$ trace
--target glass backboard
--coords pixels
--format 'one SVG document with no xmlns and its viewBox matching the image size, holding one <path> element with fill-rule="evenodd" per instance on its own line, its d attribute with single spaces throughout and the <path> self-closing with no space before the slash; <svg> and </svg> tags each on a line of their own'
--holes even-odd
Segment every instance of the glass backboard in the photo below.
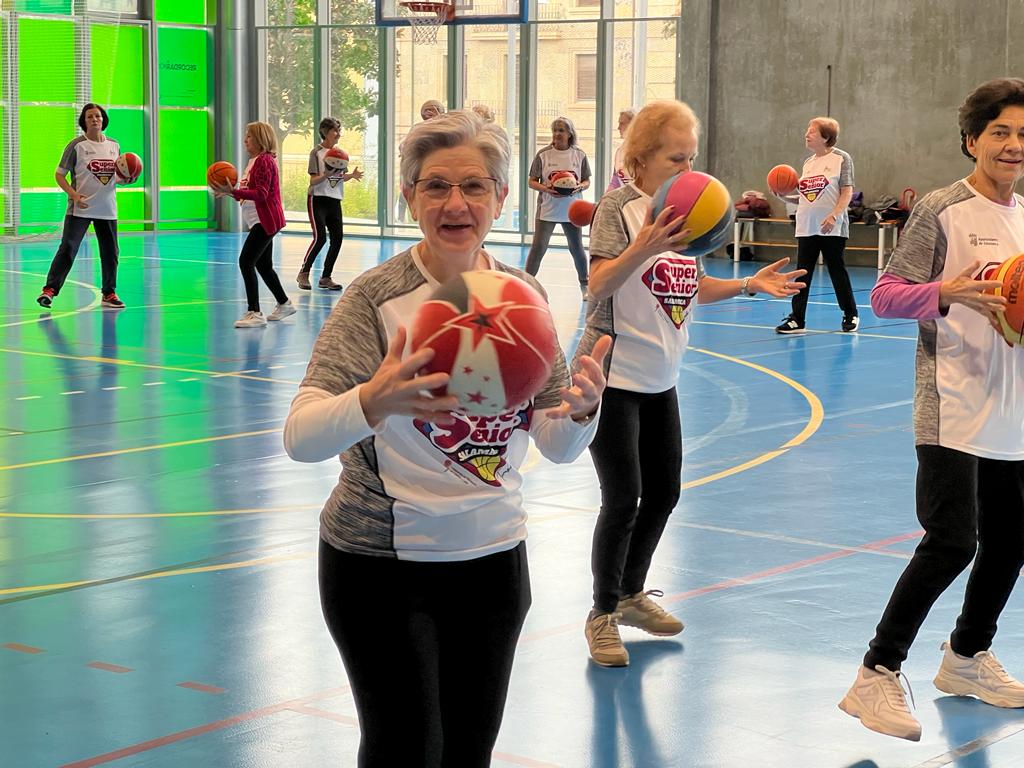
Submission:
<svg viewBox="0 0 1024 768">
<path fill-rule="evenodd" d="M 455 0 L 454 18 L 448 23 L 457 25 L 478 24 L 518 24 L 527 22 L 527 17 L 529 0 Z M 376 24 L 380 26 L 400 26 L 409 25 L 408 12 L 400 6 L 399 0 L 376 0 Z"/>
</svg>

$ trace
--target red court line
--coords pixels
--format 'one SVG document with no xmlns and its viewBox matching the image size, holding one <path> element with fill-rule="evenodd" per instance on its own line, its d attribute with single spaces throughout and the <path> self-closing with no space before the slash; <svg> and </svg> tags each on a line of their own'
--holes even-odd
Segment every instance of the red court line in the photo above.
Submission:
<svg viewBox="0 0 1024 768">
<path fill-rule="evenodd" d="M 94 661 L 85 665 L 91 668 L 121 674 L 134 671 L 130 668 L 98 661 Z"/>
<path fill-rule="evenodd" d="M 206 693 L 215 694 L 222 694 L 226 692 L 226 689 L 220 687 L 189 681 L 178 683 L 176 686 Z"/>
<path fill-rule="evenodd" d="M 7 643 L 0 646 L 9 650 L 31 654 L 37 654 L 45 652 L 44 649 L 38 648 L 17 643 Z"/>
<path fill-rule="evenodd" d="M 289 707 L 290 711 L 334 721 L 345 725 L 354 726 L 358 726 L 358 719 L 354 717 L 344 715 L 317 708 L 306 706 Z"/>
</svg>

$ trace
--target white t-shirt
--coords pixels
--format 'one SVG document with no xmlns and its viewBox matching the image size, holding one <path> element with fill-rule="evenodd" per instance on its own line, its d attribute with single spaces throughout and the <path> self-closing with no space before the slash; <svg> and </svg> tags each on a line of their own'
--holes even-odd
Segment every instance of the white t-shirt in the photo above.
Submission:
<svg viewBox="0 0 1024 768">
<path fill-rule="evenodd" d="M 308 173 L 312 175 L 327 173 L 327 177 L 320 182 L 310 187 L 310 195 L 340 199 L 344 198 L 344 172 L 327 167 L 324 162 L 324 157 L 329 150 L 319 145 L 310 152 L 308 167 Z"/>
<path fill-rule="evenodd" d="M 117 220 L 115 162 L 120 153 L 119 143 L 108 137 L 99 142 L 90 141 L 85 135 L 76 138 L 66 146 L 56 170 L 61 175 L 71 174 L 71 186 L 79 193 L 87 197 L 87 208 L 81 208 L 69 200 L 67 214 L 83 218 Z"/>
<path fill-rule="evenodd" d="M 247 230 L 259 223 L 259 217 L 254 200 L 241 200 L 241 213 L 244 225 Z M 239 182 L 239 188 L 244 189 L 248 188 L 249 180 L 249 175 L 254 164 L 255 158 L 250 159 Z"/>
<path fill-rule="evenodd" d="M 614 344 L 606 360 L 606 374 L 609 386 L 638 393 L 660 393 L 676 385 L 679 373 L 679 365 L 688 341 L 688 327 L 696 304 L 699 281 L 705 274 L 702 262 L 698 257 L 668 251 L 647 258 L 609 298 L 590 301 L 585 330 L 576 353 L 576 358 L 589 353 L 600 336 L 607 334 L 613 336 Z M 590 250 L 592 258 L 618 258 L 649 219 L 652 199 L 631 183 L 625 187 L 608 193 L 600 201 L 591 228 Z"/>
<path fill-rule="evenodd" d="M 818 235 L 842 237 L 847 238 L 849 234 L 849 217 L 847 208 L 841 212 L 832 230 L 827 233 L 821 231 L 822 222 L 836 207 L 842 187 L 854 186 L 854 174 L 853 161 L 845 151 L 834 148 L 825 156 L 812 155 L 805 161 L 797 189 L 799 200 L 796 216 L 796 237 L 802 237 Z"/>
<path fill-rule="evenodd" d="M 984 458 L 1015 461 L 1024 460 L 1024 347 L 1010 347 L 980 314 L 960 304 L 953 304 L 945 317 L 919 322 L 914 413 L 916 444 L 938 445 Z M 980 260 L 976 278 L 1024 250 L 1024 198 L 1015 194 L 1013 206 L 1005 206 L 987 199 L 963 180 L 925 196 L 916 205 L 886 271 L 916 283 L 950 280 Z"/>
<path fill-rule="evenodd" d="M 610 191 L 620 188 L 633 181 L 631 177 L 625 168 L 623 162 L 625 143 L 620 143 L 614 154 L 613 165 L 613 172 L 606 191 Z"/>
<path fill-rule="evenodd" d="M 538 152 L 530 168 L 529 178 L 540 179 L 542 183 L 547 183 L 551 175 L 557 171 L 565 170 L 574 172 L 578 180 L 582 182 L 590 179 L 591 173 L 586 155 L 578 146 L 571 146 L 564 150 L 557 150 L 552 146 L 548 146 Z M 568 210 L 571 203 L 575 200 L 582 199 L 582 194 L 578 192 L 570 196 L 564 196 L 540 192 L 539 197 L 538 218 L 543 221 L 562 222 L 569 222 Z"/>
</svg>

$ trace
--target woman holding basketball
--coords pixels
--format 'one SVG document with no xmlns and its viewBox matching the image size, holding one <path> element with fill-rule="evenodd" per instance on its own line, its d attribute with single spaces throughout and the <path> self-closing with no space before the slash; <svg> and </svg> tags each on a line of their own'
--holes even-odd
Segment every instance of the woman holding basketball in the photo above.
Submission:
<svg viewBox="0 0 1024 768">
<path fill-rule="evenodd" d="M 244 143 L 250 159 L 236 189 L 227 184 L 212 187 L 217 196 L 229 195 L 240 202 L 243 222 L 249 231 L 239 257 L 239 265 L 243 278 L 248 306 L 245 314 L 233 324 L 237 328 L 264 327 L 268 321 L 279 321 L 295 313 L 296 309 L 285 292 L 273 265 L 273 238 L 285 225 L 276 158 L 277 144 L 273 129 L 267 123 L 254 122 L 247 125 Z M 272 313 L 266 317 L 261 313 L 257 273 L 276 298 L 277 305 Z"/>
<path fill-rule="evenodd" d="M 668 636 L 680 633 L 684 625 L 650 598 L 662 593 L 645 589 L 648 571 L 668 518 L 679 498 L 682 449 L 676 382 L 695 303 L 709 303 L 760 291 L 779 297 L 794 295 L 801 287 L 802 270 L 779 272 L 788 260 L 780 260 L 743 279 L 718 279 L 706 275 L 700 258 L 685 254 L 685 220 L 667 207 L 652 218 L 653 196 L 664 182 L 679 173 L 689 172 L 698 147 L 699 123 L 691 109 L 681 102 L 662 101 L 649 104 L 636 115 L 625 138 L 624 164 L 633 181 L 603 196 L 591 226 L 591 305 L 576 356 L 588 354 L 600 337 L 611 335 L 615 343 L 604 364 L 607 381 L 598 431 L 590 448 L 601 487 L 602 503 L 594 533 L 592 553 L 593 605 L 584 628 L 592 659 L 602 666 L 626 666 L 630 660 L 619 633 L 619 624 L 637 627 L 655 635 Z"/>
<path fill-rule="evenodd" d="M 469 111 L 452 111 L 415 126 L 403 143 L 400 183 L 424 237 L 418 244 L 353 280 L 325 323 L 285 425 L 285 448 L 295 460 L 316 462 L 340 455 L 343 472 L 320 517 L 319 574 L 322 609 L 348 672 L 362 729 L 359 766 L 454 766 L 476 768 L 489 765 L 502 716 L 516 644 L 530 601 L 520 469 L 531 437 L 543 455 L 554 462 L 573 462 L 591 441 L 604 381 L 600 364 L 611 340 L 599 341 L 571 379 L 560 352 L 549 380 L 531 402 L 493 417 L 454 413 L 456 397 L 423 394 L 448 384 L 448 373 L 416 375 L 434 355 L 428 348 L 410 354 L 404 325 L 440 284 L 469 270 L 492 269 L 517 275 L 541 290 L 536 280 L 495 260 L 481 247 L 507 196 L 510 153 L 506 132 Z M 491 469 L 481 473 L 479 457 L 486 457 Z"/>
<path fill-rule="evenodd" d="M 849 154 L 835 147 L 840 128 L 838 121 L 828 117 L 815 117 L 809 123 L 804 135 L 805 146 L 814 153 L 804 162 L 796 193 L 781 198 L 797 204 L 796 217 L 797 266 L 806 271 L 805 286 L 793 299 L 791 312 L 775 330 L 781 334 L 796 334 L 805 332 L 805 316 L 811 283 L 819 253 L 825 261 L 837 300 L 843 312 L 841 327 L 842 332 L 854 332 L 859 326 L 859 316 L 849 276 L 844 261 L 844 252 L 849 233 L 849 203 L 853 193 L 854 181 L 853 161 Z"/>
<path fill-rule="evenodd" d="M 989 649 L 1001 614 L 1024 562 L 1024 353 L 1003 341 L 995 313 L 1007 304 L 1005 298 L 987 294 L 1001 283 L 982 278 L 992 268 L 1024 251 L 1024 199 L 1013 191 L 1024 170 L 1024 79 L 1001 79 L 983 83 L 969 95 L 958 112 L 962 151 L 975 165 L 969 176 L 925 196 L 915 207 L 892 258 L 870 297 L 877 316 L 916 319 L 919 323 L 914 419 L 918 463 L 916 508 L 925 535 L 895 587 L 852 687 L 838 706 L 874 731 L 916 741 L 922 728 L 909 709 L 902 691 L 900 667 L 933 603 L 974 559 L 961 612 L 944 650 L 934 685 L 946 694 L 974 696 L 996 707 L 1024 707 L 1024 685 L 1009 675 Z"/>
<path fill-rule="evenodd" d="M 69 197 L 61 241 L 48 272 L 46 282 L 37 300 L 41 307 L 49 309 L 68 277 L 83 239 L 91 224 L 97 237 L 102 273 L 102 307 L 119 309 L 126 305 L 115 293 L 118 262 L 116 182 L 115 162 L 120 154 L 119 143 L 103 134 L 108 125 L 109 118 L 105 108 L 90 102 L 82 108 L 77 122 L 84 135 L 76 138 L 66 146 L 55 172 L 55 181 Z"/>
<path fill-rule="evenodd" d="M 587 156 L 578 145 L 576 132 L 572 121 L 565 117 L 558 117 L 551 123 L 552 142 L 535 156 L 529 172 L 529 186 L 539 193 L 534 236 L 525 266 L 526 273 L 537 275 L 556 224 L 560 224 L 568 242 L 568 246 L 574 262 L 583 298 L 587 300 L 588 272 L 587 258 L 583 248 L 581 228 L 572 223 L 569 218 L 569 207 L 574 200 L 582 199 L 581 193 L 590 186 L 591 173 Z M 556 192 L 551 176 L 561 171 L 567 171 L 575 175 L 577 182 L 570 195 L 563 195 Z"/>
<path fill-rule="evenodd" d="M 362 173 L 357 167 L 350 173 L 345 170 L 328 165 L 325 161 L 327 154 L 336 147 L 340 137 L 341 123 L 334 117 L 325 117 L 320 121 L 319 130 L 322 142 L 310 152 L 308 169 L 310 181 L 307 209 L 314 237 L 296 279 L 299 289 L 311 290 L 310 271 L 320 251 L 327 242 L 327 233 L 330 232 L 330 243 L 318 285 L 320 289 L 340 291 L 343 286 L 332 280 L 332 271 L 341 248 L 343 236 L 342 200 L 344 196 L 344 182 L 362 179 Z"/>
</svg>

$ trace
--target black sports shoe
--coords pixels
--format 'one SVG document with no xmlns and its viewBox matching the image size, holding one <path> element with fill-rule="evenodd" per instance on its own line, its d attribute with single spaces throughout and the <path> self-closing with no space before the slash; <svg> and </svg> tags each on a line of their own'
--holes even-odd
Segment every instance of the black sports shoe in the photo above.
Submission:
<svg viewBox="0 0 1024 768">
<path fill-rule="evenodd" d="M 54 295 L 54 292 L 52 288 L 44 288 L 36 301 L 42 307 L 48 309 L 52 307 L 52 299 Z"/>
<path fill-rule="evenodd" d="M 780 325 L 776 326 L 776 333 L 783 334 L 797 334 L 805 332 L 805 326 L 803 322 L 798 321 L 792 316 L 787 316 Z"/>
<path fill-rule="evenodd" d="M 110 293 L 103 296 L 101 304 L 106 308 L 124 308 L 125 306 L 124 302 L 114 293 Z"/>
<path fill-rule="evenodd" d="M 843 333 L 855 332 L 859 327 L 859 316 L 844 316 L 841 325 L 841 329 Z"/>
</svg>

